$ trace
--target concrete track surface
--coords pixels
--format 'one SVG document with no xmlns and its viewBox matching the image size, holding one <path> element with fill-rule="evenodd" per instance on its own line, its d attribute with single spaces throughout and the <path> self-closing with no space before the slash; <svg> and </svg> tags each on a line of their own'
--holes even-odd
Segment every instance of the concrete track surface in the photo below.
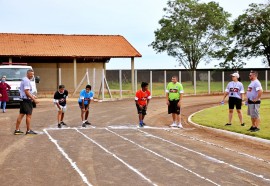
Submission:
<svg viewBox="0 0 270 186">
<path fill-rule="evenodd" d="M 164 98 L 153 98 L 150 103 L 145 121 L 147 128 L 137 128 L 137 115 L 134 100 L 130 99 L 126 100 L 100 103 L 96 102 L 91 103 L 89 121 L 93 124 L 85 129 L 81 127 L 80 112 L 76 99 L 69 99 L 68 108 L 65 118 L 68 127 L 58 129 L 56 123 L 56 111 L 51 99 L 41 99 L 39 104 L 33 113 L 32 124 L 33 130 L 38 131 L 40 135 L 34 136 L 14 136 L 15 121 L 19 111 L 18 108 L 9 108 L 6 113 L 0 113 L 0 185 L 7 186 L 45 186 L 116 185 L 204 185 L 258 185 L 262 186 L 270 185 L 270 145 L 266 143 L 243 139 L 194 126 L 187 122 L 187 117 L 191 114 L 204 108 L 217 105 L 222 96 L 200 96 L 196 97 L 184 97 L 182 109 L 184 129 L 174 129 L 167 127 L 171 122 L 171 116 L 167 114 L 167 106 Z M 25 132 L 25 121 L 21 126 L 21 130 Z M 270 97 L 266 93 L 263 97 Z M 262 125 L 269 124 L 262 121 Z M 225 123 L 227 121 L 219 121 Z"/>
</svg>

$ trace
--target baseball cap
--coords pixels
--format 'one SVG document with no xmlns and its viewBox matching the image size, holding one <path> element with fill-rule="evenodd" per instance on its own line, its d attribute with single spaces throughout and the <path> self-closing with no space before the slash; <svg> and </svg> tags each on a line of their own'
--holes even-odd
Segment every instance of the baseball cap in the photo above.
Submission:
<svg viewBox="0 0 270 186">
<path fill-rule="evenodd" d="M 241 76 L 237 73 L 234 73 L 230 75 L 238 78 Z"/>
</svg>

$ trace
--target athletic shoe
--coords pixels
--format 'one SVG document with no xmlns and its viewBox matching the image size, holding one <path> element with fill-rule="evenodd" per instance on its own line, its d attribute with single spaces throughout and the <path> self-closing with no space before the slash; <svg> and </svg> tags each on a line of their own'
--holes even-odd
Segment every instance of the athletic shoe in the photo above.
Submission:
<svg viewBox="0 0 270 186">
<path fill-rule="evenodd" d="M 58 128 L 61 128 L 62 127 L 60 122 L 58 125 Z"/>
<path fill-rule="evenodd" d="M 37 133 L 31 130 L 30 130 L 26 132 L 26 135 L 37 135 Z"/>
<path fill-rule="evenodd" d="M 66 126 L 68 125 L 62 121 L 59 123 Z"/>
<path fill-rule="evenodd" d="M 85 129 L 86 125 L 85 122 L 84 124 L 83 122 L 82 127 L 84 127 Z"/>
<path fill-rule="evenodd" d="M 15 130 L 14 133 L 14 135 L 21 135 L 25 133 L 19 130 Z"/>
<path fill-rule="evenodd" d="M 3 114 L 4 113 L 7 111 L 3 110 Z"/>
<path fill-rule="evenodd" d="M 146 123 L 143 123 L 143 126 L 146 126 Z"/>
<path fill-rule="evenodd" d="M 247 130 L 250 131 L 254 130 L 254 128 L 257 128 L 252 126 L 251 125 L 250 129 Z"/>
<path fill-rule="evenodd" d="M 226 124 L 224 125 L 226 126 L 231 126 L 233 124 L 228 123 Z"/>
<path fill-rule="evenodd" d="M 139 123 L 139 127 L 144 127 L 143 123 Z"/>
<path fill-rule="evenodd" d="M 182 123 L 181 125 L 180 123 L 176 126 L 179 128 L 183 129 Z"/>
<path fill-rule="evenodd" d="M 251 130 L 249 131 L 253 132 L 256 132 L 260 130 L 260 129 L 256 127 Z"/>
<path fill-rule="evenodd" d="M 175 123 L 174 123 L 169 126 L 171 127 L 177 127 L 179 126 Z"/>
<path fill-rule="evenodd" d="M 241 126 L 245 126 L 245 123 L 242 123 Z"/>
<path fill-rule="evenodd" d="M 91 123 L 86 120 L 84 123 L 84 124 L 89 125 L 91 125 Z"/>
</svg>

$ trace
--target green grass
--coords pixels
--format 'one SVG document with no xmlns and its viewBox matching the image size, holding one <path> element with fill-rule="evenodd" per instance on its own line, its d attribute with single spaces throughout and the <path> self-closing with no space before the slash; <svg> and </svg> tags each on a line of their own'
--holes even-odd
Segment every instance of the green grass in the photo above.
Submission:
<svg viewBox="0 0 270 186">
<path fill-rule="evenodd" d="M 155 96 L 163 96 L 165 95 L 164 84 L 165 83 L 159 82 L 153 82 L 153 88 L 152 95 Z M 208 92 L 208 82 L 206 81 L 197 81 L 196 92 L 196 94 L 207 94 Z M 135 95 L 131 93 L 132 87 L 131 83 L 123 83 L 122 85 L 123 93 L 123 97 L 131 97 Z M 109 81 L 108 83 L 114 97 L 120 97 L 119 90 L 119 83 L 117 82 L 111 82 Z M 211 82 L 211 93 L 222 93 L 222 82 Z M 182 82 L 183 85 L 185 94 L 194 94 L 194 87 L 190 81 L 186 82 Z M 246 82 L 242 82 L 246 90 L 250 82 L 248 81 L 244 81 Z M 261 81 L 263 87 L 265 90 L 265 82 Z M 137 90 L 141 89 L 140 88 L 140 83 L 138 83 L 137 86 Z M 228 82 L 225 82 L 224 88 L 226 88 Z M 268 86 L 270 85 L 269 81 Z M 150 90 L 150 85 L 149 88 Z"/>
<path fill-rule="evenodd" d="M 224 126 L 228 121 L 228 106 L 227 104 L 219 106 L 206 109 L 196 114 L 192 117 L 192 121 L 198 124 L 214 128 L 222 129 L 234 132 L 248 135 L 266 139 L 270 139 L 270 105 L 270 100 L 263 100 L 261 106 L 260 110 L 261 124 L 260 126 L 261 130 L 257 132 L 254 132 L 246 131 L 250 128 L 251 124 L 250 118 L 247 114 L 247 106 L 243 106 L 242 109 L 245 124 L 246 124 L 244 127 L 240 125 L 240 122 L 238 118 L 236 110 L 234 110 L 233 120 L 232 122 L 232 126 Z"/>
</svg>

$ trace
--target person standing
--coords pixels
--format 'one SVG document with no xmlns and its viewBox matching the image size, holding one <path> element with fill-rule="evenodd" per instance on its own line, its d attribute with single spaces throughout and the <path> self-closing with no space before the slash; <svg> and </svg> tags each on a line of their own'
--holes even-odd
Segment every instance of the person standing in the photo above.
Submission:
<svg viewBox="0 0 270 186">
<path fill-rule="evenodd" d="M 241 109 L 243 97 L 244 93 L 245 93 L 243 84 L 239 81 L 240 76 L 239 73 L 233 73 L 232 75 L 231 73 L 232 80 L 233 81 L 229 82 L 227 86 L 225 91 L 224 96 L 221 102 L 224 103 L 225 98 L 229 95 L 229 102 L 228 100 L 229 106 L 229 122 L 224 126 L 230 126 L 232 125 L 232 121 L 233 115 L 234 107 L 236 107 L 237 112 L 241 125 L 241 126 L 245 126 L 245 124 L 243 121 L 243 117 Z"/>
<path fill-rule="evenodd" d="M 34 71 L 31 69 L 30 68 L 27 72 L 26 77 L 23 78 L 20 85 L 20 96 L 22 100 L 20 103 L 20 113 L 17 119 L 16 124 L 16 128 L 14 132 L 14 135 L 19 135 L 23 134 L 19 127 L 24 116 L 25 114 L 26 116 L 26 126 L 27 128 L 26 135 L 36 135 L 37 133 L 32 130 L 31 129 L 30 125 L 31 121 L 33 106 L 33 102 L 36 104 L 38 104 L 38 102 L 36 98 L 37 97 L 32 94 L 32 88 L 31 81 L 34 77 Z"/>
<path fill-rule="evenodd" d="M 173 127 L 176 127 L 183 128 L 181 121 L 180 109 L 181 107 L 184 90 L 182 84 L 178 82 L 178 80 L 177 76 L 173 76 L 170 83 L 167 85 L 166 94 L 166 102 L 168 106 L 168 114 L 172 114 L 173 123 L 169 126 Z"/>
<path fill-rule="evenodd" d="M 146 82 L 142 82 L 141 85 L 141 90 L 138 90 L 136 93 L 135 97 L 135 101 L 137 109 L 137 111 L 139 115 L 139 127 L 143 127 L 145 124 L 143 120 L 144 120 L 146 114 L 147 108 L 151 98 L 151 94 L 149 90 L 148 89 L 148 83 Z"/>
<path fill-rule="evenodd" d="M 59 85 L 58 89 L 59 90 L 55 92 L 54 97 L 54 101 L 55 107 L 56 107 L 58 111 L 57 118 L 58 124 L 58 128 L 61 128 L 63 124 L 64 125 L 66 126 L 66 123 L 63 122 L 65 111 L 66 113 L 67 105 L 68 91 L 66 90 L 64 85 Z"/>
<path fill-rule="evenodd" d="M 251 118 L 252 125 L 249 130 L 252 132 L 255 132 L 260 130 L 260 117 L 259 112 L 261 100 L 260 101 L 263 91 L 260 81 L 258 79 L 258 72 L 256 71 L 250 71 L 249 77 L 251 81 L 251 82 L 248 87 L 247 92 L 248 113 L 248 114 Z"/>
<path fill-rule="evenodd" d="M 5 113 L 6 111 L 6 102 L 10 101 L 9 100 L 8 94 L 7 91 L 8 91 L 12 88 L 6 83 L 6 76 L 2 76 L 0 84 L 0 108 L 2 105 L 2 110 L 3 108 L 2 112 Z"/>
<path fill-rule="evenodd" d="M 91 101 L 92 99 L 93 101 L 94 94 L 91 90 L 91 85 L 86 85 L 86 88 L 84 89 L 80 92 L 80 96 L 78 100 L 78 103 L 81 110 L 81 117 L 82 123 L 82 127 L 86 127 L 86 125 L 91 125 L 91 123 L 87 120 L 89 115 L 89 108 Z"/>
</svg>

